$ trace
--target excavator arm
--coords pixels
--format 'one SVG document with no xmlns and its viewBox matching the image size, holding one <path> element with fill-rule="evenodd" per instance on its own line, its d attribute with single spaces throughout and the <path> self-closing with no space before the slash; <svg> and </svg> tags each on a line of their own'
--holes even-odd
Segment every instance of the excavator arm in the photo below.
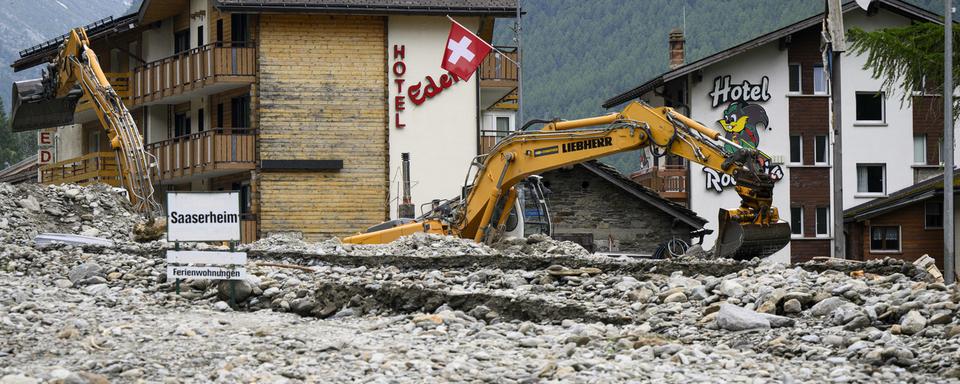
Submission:
<svg viewBox="0 0 960 384">
<path fill-rule="evenodd" d="M 46 68 L 43 79 L 22 81 L 14 84 L 14 105 L 11 125 L 14 131 L 24 131 L 72 124 L 76 105 L 81 97 L 88 97 L 102 127 L 106 130 L 110 144 L 116 154 L 120 170 L 121 184 L 128 192 L 128 196 L 135 209 L 146 214 L 152 220 L 161 210 L 155 199 L 152 177 L 152 167 L 156 167 L 156 159 L 144 149 L 142 138 L 132 117 L 122 99 L 112 87 L 103 72 L 94 51 L 89 47 L 89 40 L 83 28 L 77 28 L 70 31 L 60 48 L 57 58 Z"/>
<path fill-rule="evenodd" d="M 348 237 L 343 241 L 358 243 L 374 243 L 387 242 L 415 232 L 427 232 L 449 234 L 478 241 L 489 241 L 496 238 L 512 208 L 516 193 L 514 186 L 528 176 L 620 152 L 653 146 L 662 152 L 669 152 L 733 177 L 737 184 L 736 190 L 741 198 L 740 208 L 720 210 L 719 236 L 715 254 L 742 259 L 767 256 L 784 247 L 789 241 L 790 227 L 779 219 L 778 210 L 772 206 L 773 181 L 762 171 L 758 161 L 761 155 L 758 151 L 741 147 L 725 138 L 717 132 L 669 108 L 654 108 L 634 101 L 619 113 L 576 120 L 550 122 L 538 131 L 519 131 L 502 140 L 486 155 L 478 156 L 474 163 L 478 169 L 463 199 L 446 211 L 427 215 L 414 222 Z M 738 149 L 733 153 L 725 152 L 719 143 L 729 144 Z"/>
</svg>

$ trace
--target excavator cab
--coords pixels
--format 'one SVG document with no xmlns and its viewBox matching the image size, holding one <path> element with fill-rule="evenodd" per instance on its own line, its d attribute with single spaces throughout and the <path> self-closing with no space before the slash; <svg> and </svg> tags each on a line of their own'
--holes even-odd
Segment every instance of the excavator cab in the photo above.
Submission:
<svg viewBox="0 0 960 384">
<path fill-rule="evenodd" d="M 543 185 L 541 176 L 532 175 L 516 185 L 517 191 L 517 198 L 504 226 L 504 236 L 525 237 L 535 234 L 544 234 L 548 236 L 552 234 L 552 225 L 546 200 L 546 196 L 550 191 Z"/>
</svg>

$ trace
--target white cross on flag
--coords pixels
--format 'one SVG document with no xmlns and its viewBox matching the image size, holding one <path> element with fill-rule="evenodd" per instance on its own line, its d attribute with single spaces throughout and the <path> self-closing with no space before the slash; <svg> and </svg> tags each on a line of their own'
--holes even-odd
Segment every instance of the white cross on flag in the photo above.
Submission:
<svg viewBox="0 0 960 384">
<path fill-rule="evenodd" d="M 456 22 L 452 22 L 451 29 L 446 44 L 441 68 L 451 72 L 466 81 L 477 69 L 485 57 L 493 47 Z"/>
</svg>

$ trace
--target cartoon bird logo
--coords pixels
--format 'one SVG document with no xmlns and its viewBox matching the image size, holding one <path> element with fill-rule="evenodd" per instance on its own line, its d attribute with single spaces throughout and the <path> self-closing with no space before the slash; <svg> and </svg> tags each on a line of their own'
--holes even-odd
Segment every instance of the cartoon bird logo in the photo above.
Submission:
<svg viewBox="0 0 960 384">
<path fill-rule="evenodd" d="M 768 117 L 764 109 L 760 105 L 754 104 L 749 104 L 743 101 L 736 101 L 729 104 L 723 113 L 723 118 L 717 121 L 726 132 L 725 137 L 730 140 L 741 145 L 745 148 L 751 148 L 756 149 L 759 144 L 759 131 L 767 127 L 769 123 Z M 727 143 L 725 149 L 732 152 L 735 149 Z"/>
</svg>

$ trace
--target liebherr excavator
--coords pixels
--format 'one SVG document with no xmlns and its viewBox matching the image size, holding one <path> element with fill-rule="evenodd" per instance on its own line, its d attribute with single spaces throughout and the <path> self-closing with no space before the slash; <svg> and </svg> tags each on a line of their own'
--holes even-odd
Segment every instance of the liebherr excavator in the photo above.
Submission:
<svg viewBox="0 0 960 384">
<path fill-rule="evenodd" d="M 120 181 L 135 209 L 148 217 L 147 225 L 137 228 L 137 235 L 144 240 L 158 237 L 162 232 L 164 224 L 158 219 L 161 209 L 154 196 L 152 171 L 156 166 L 156 159 L 144 149 L 142 138 L 130 113 L 103 73 L 85 30 L 81 27 L 70 31 L 61 45 L 56 59 L 45 68 L 43 78 L 14 83 L 11 128 L 16 132 L 56 127 L 73 123 L 76 106 L 81 97 L 87 96 L 102 126 L 106 130 L 111 146 L 115 151 L 119 167 Z"/>
<path fill-rule="evenodd" d="M 386 243 L 405 235 L 422 232 L 452 235 L 481 242 L 492 242 L 500 236 L 517 199 L 517 184 L 532 175 L 612 154 L 652 146 L 656 154 L 672 153 L 733 177 L 742 202 L 738 208 L 719 210 L 718 237 L 713 254 L 742 260 L 769 256 L 790 243 L 790 225 L 780 219 L 777 208 L 772 206 L 773 181 L 760 165 L 763 154 L 754 149 L 744 147 L 727 139 L 719 133 L 668 107 L 654 108 L 639 102 L 632 102 L 619 113 L 568 121 L 539 122 L 546 124 L 539 130 L 520 130 L 503 139 L 488 154 L 475 157 L 470 169 L 476 169 L 472 183 L 464 187 L 462 195 L 439 206 L 413 221 L 392 221 L 373 227 L 365 233 L 345 238 L 348 243 Z M 721 144 L 728 144 L 736 150 L 731 153 L 724 150 Z"/>
</svg>

